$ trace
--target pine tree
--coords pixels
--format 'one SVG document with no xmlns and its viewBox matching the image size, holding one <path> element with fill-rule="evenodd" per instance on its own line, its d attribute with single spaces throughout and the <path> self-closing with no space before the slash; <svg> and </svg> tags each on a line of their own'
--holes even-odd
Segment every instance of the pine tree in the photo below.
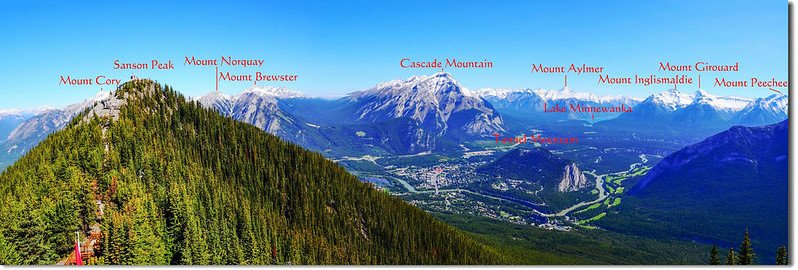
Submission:
<svg viewBox="0 0 798 270">
<path fill-rule="evenodd" d="M 0 175 L 0 216 L 16 218 L 0 220 L 0 263 L 51 264 L 71 253 L 75 231 L 97 222 L 95 198 L 103 200 L 104 212 L 100 225 L 103 237 L 95 254 L 98 264 L 283 264 L 289 262 L 296 264 L 489 264 L 502 262 L 498 254 L 421 210 L 362 182 L 323 156 L 286 142 L 253 126 L 232 120 L 187 100 L 170 88 L 141 80 L 122 84 L 114 96 L 126 99 L 117 119 L 93 118 L 89 124 L 83 121 L 89 110 L 74 118 L 70 125 L 48 137 Z"/>
<path fill-rule="evenodd" d="M 737 258 L 735 252 L 733 248 L 729 248 L 729 252 L 726 258 L 725 264 L 728 265 L 736 265 L 737 263 Z"/>
<path fill-rule="evenodd" d="M 4 238 L 2 232 L 0 232 L 0 264 L 4 265 L 8 265 L 19 264 L 21 260 L 19 258 L 18 254 L 16 254 L 15 247 Z"/>
<path fill-rule="evenodd" d="M 718 246 L 713 244 L 710 255 L 710 258 L 709 263 L 712 265 L 719 265 L 720 263 L 719 254 L 719 250 Z"/>
<path fill-rule="evenodd" d="M 746 228 L 743 241 L 741 244 L 739 249 L 738 262 L 741 265 L 749 265 L 754 263 L 755 257 L 750 241 L 748 229 Z"/>
<path fill-rule="evenodd" d="M 779 265 L 788 265 L 788 259 L 786 246 L 780 246 L 777 251 L 776 258 L 776 264 Z"/>
</svg>

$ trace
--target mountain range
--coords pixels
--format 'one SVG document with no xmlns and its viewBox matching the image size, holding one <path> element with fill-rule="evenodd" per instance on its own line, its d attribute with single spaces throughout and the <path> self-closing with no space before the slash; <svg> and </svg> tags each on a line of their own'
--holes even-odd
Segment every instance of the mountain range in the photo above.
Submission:
<svg viewBox="0 0 798 270">
<path fill-rule="evenodd" d="M 702 90 L 687 95 L 674 89 L 652 95 L 643 100 L 634 97 L 618 96 L 599 96 L 588 93 L 575 92 L 567 87 L 559 90 L 501 89 L 481 89 L 473 92 L 461 85 L 448 73 L 441 72 L 428 76 L 419 76 L 381 83 L 369 89 L 355 92 L 338 99 L 314 98 L 285 88 L 253 86 L 236 95 L 226 95 L 219 92 L 211 92 L 194 99 L 203 106 L 214 109 L 224 115 L 255 126 L 301 146 L 330 155 L 371 155 L 412 154 L 433 150 L 445 151 L 457 147 L 459 140 L 484 138 L 496 133 L 513 133 L 528 132 L 530 126 L 567 120 L 594 122 L 596 128 L 614 132 L 662 135 L 687 135 L 697 138 L 703 138 L 736 124 L 752 126 L 776 123 L 787 118 L 787 96 L 777 95 L 755 99 L 730 96 L 716 96 Z M 25 114 L 13 113 L 0 114 L 0 143 L 0 160 L 12 161 L 49 134 L 64 127 L 71 117 L 105 94 L 101 93 L 97 97 L 60 109 L 53 108 Z M 603 107 L 627 106 L 633 108 L 631 113 L 542 113 L 543 104 L 566 107 L 570 104 Z"/>
<path fill-rule="evenodd" d="M 98 101 L 105 99 L 109 96 L 109 92 L 99 92 L 93 97 L 84 101 L 61 108 L 46 107 L 41 109 L 22 111 L 17 111 L 0 115 L 0 121 L 3 132 L 0 135 L 5 135 L 4 139 L 0 141 L 0 161 L 3 161 L 3 168 L 14 161 L 31 148 L 36 145 L 50 134 L 59 130 L 65 127 L 73 117 Z"/>
<path fill-rule="evenodd" d="M 267 132 L 303 146 L 310 149 L 321 150 L 334 148 L 332 142 L 319 132 L 319 126 L 280 109 L 277 100 L 301 98 L 307 98 L 303 94 L 283 88 L 253 86 L 234 96 L 225 95 L 219 92 L 211 92 L 196 99 L 204 107 L 213 109 L 223 115 L 239 121 L 253 125 Z"/>
<path fill-rule="evenodd" d="M 475 92 L 488 101 L 498 110 L 504 114 L 525 120 L 544 121 L 581 120 L 592 122 L 616 117 L 621 113 L 607 113 L 595 114 L 570 111 L 566 114 L 550 113 L 544 113 L 544 102 L 549 109 L 556 106 L 568 108 L 572 104 L 579 104 L 592 107 L 614 107 L 623 105 L 631 108 L 640 102 L 639 98 L 623 96 L 600 96 L 589 93 L 575 92 L 567 86 L 559 90 L 532 89 L 497 89 L 485 88 Z"/>
<path fill-rule="evenodd" d="M 18 127 L 21 123 L 42 112 L 44 110 L 15 110 L 0 110 L 0 143 L 4 142 L 8 137 L 11 132 Z"/>
<path fill-rule="evenodd" d="M 405 80 L 396 80 L 380 84 L 370 89 L 353 93 L 337 100 L 309 98 L 299 93 L 282 88 L 264 87 L 253 87 L 235 96 L 228 96 L 216 93 L 209 93 L 197 99 L 204 106 L 213 108 L 237 120 L 257 126 L 271 133 L 311 149 L 330 152 L 366 144 L 380 149 L 386 153 L 404 154 L 428 151 L 440 146 L 439 140 L 469 137 L 487 137 L 498 131 L 504 131 L 502 117 L 484 100 L 464 88 L 447 73 L 438 73 L 431 76 L 415 76 Z"/>
<path fill-rule="evenodd" d="M 652 95 L 641 102 L 633 109 L 634 113 L 624 113 L 615 118 L 597 123 L 597 126 L 614 129 L 622 129 L 633 130 L 640 133 L 687 134 L 697 137 L 705 137 L 739 124 L 752 126 L 776 123 L 787 118 L 787 96 L 774 94 L 768 97 L 755 99 L 731 96 L 715 96 L 701 89 L 691 94 L 682 93 L 674 89 Z"/>
</svg>

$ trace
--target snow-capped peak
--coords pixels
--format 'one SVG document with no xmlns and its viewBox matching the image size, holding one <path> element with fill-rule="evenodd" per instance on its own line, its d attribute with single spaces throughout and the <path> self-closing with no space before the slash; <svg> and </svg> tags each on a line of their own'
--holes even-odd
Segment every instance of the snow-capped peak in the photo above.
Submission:
<svg viewBox="0 0 798 270">
<path fill-rule="evenodd" d="M 429 131 L 433 131 L 440 135 L 450 128 L 455 128 L 470 134 L 490 134 L 498 130 L 503 130 L 501 117 L 481 98 L 469 90 L 459 85 L 449 73 L 439 72 L 429 76 L 414 76 L 404 80 L 394 80 L 382 83 L 370 89 L 352 93 L 349 97 L 350 102 L 362 103 L 358 112 L 358 121 L 380 121 L 387 118 L 393 118 L 406 117 L 426 124 Z M 465 111 L 479 111 L 478 116 L 470 115 L 466 117 L 476 118 L 466 124 L 460 123 L 454 127 L 448 126 L 447 121 L 453 114 L 459 114 Z"/>
<path fill-rule="evenodd" d="M 222 102 L 228 102 L 234 99 L 233 98 L 233 97 L 218 91 L 213 91 L 194 99 L 195 100 L 205 107 L 212 107 L 215 103 Z"/>
<path fill-rule="evenodd" d="M 739 97 L 735 96 L 719 96 L 713 95 L 702 89 L 700 89 L 695 92 L 694 97 L 694 103 L 699 103 L 708 104 L 717 109 L 731 111 L 737 111 L 741 110 L 754 100 L 750 98 Z"/>
<path fill-rule="evenodd" d="M 442 72 L 438 72 L 431 76 L 433 77 L 440 78 L 452 81 L 454 81 L 453 75 L 452 77 L 448 72 L 446 72 L 440 71 Z"/>
<path fill-rule="evenodd" d="M 509 95 L 513 93 L 531 93 L 534 91 L 530 89 L 518 89 L 496 88 L 483 88 L 473 92 L 477 95 L 484 97 L 493 97 L 501 99 L 505 99 Z"/>
<path fill-rule="evenodd" d="M 23 111 L 24 110 L 18 109 L 0 109 L 0 116 L 11 115 L 22 115 Z"/>
<path fill-rule="evenodd" d="M 68 112 L 75 114 L 92 105 L 96 102 L 102 101 L 110 98 L 111 95 L 110 91 L 100 91 L 95 94 L 92 98 L 86 99 L 81 102 L 67 106 L 65 109 Z"/>
<path fill-rule="evenodd" d="M 734 96 L 720 96 L 714 95 L 702 89 L 699 89 L 695 92 L 691 94 L 682 93 L 675 89 L 670 89 L 666 91 L 652 95 L 650 98 L 653 102 L 663 105 L 673 110 L 684 108 L 692 104 L 705 104 L 719 110 L 732 111 L 739 111 L 753 101 L 753 99 L 749 98 Z"/>
<path fill-rule="evenodd" d="M 54 106 L 50 105 L 46 105 L 44 106 L 36 109 L 32 109 L 31 112 L 33 112 L 34 115 L 39 115 L 47 113 L 53 111 L 60 110 L 60 109 Z"/>
<path fill-rule="evenodd" d="M 622 101 L 638 101 L 640 100 L 634 97 L 618 96 L 606 95 L 608 96 L 599 96 L 591 93 L 579 92 L 572 91 L 569 87 L 565 87 L 559 90 L 548 90 L 542 89 L 534 90 L 535 93 L 539 95 L 542 99 L 547 100 L 555 100 L 576 99 L 586 101 L 599 102 Z"/>
<path fill-rule="evenodd" d="M 476 95 L 484 97 L 491 97 L 501 99 L 505 99 L 514 94 L 527 95 L 536 95 L 546 101 L 555 101 L 575 99 L 577 100 L 594 102 L 598 103 L 613 102 L 617 101 L 634 104 L 639 103 L 642 99 L 635 97 L 631 97 L 618 95 L 618 96 L 609 95 L 601 96 L 590 93 L 578 92 L 573 91 L 570 87 L 565 87 L 558 90 L 536 89 L 538 90 L 524 89 L 502 89 L 484 88 L 476 91 Z"/>
<path fill-rule="evenodd" d="M 737 120 L 738 123 L 744 125 L 760 125 L 764 123 L 774 123 L 782 120 L 788 118 L 788 97 L 780 94 L 774 94 L 768 97 L 758 98 L 751 102 L 738 113 Z"/>
<path fill-rule="evenodd" d="M 788 100 L 787 96 L 779 94 L 774 94 L 767 97 L 762 98 L 758 98 L 749 104 L 746 108 L 750 108 L 757 107 L 769 111 L 778 112 L 782 113 L 786 115 L 787 114 Z"/>
<path fill-rule="evenodd" d="M 279 99 L 300 98 L 308 97 L 300 92 L 281 87 L 257 86 L 253 86 L 243 90 L 239 95 L 226 95 L 217 91 L 213 91 L 199 97 L 192 98 L 196 101 L 200 103 L 203 107 L 212 108 L 226 115 L 231 115 L 240 108 L 251 107 L 251 110 L 247 110 L 247 113 L 251 114 L 258 111 L 254 107 L 263 106 L 271 107 L 269 109 L 276 109 L 276 105 Z M 255 126 L 263 127 L 262 122 Z M 274 131 L 270 127 L 267 131 Z"/>
<path fill-rule="evenodd" d="M 694 99 L 695 95 L 685 94 L 681 93 L 676 89 L 669 89 L 669 90 L 655 94 L 650 97 L 650 100 L 655 103 L 660 104 L 674 110 L 685 107 L 692 103 Z"/>
<path fill-rule="evenodd" d="M 429 76 L 419 75 L 411 77 L 405 80 L 394 80 L 381 83 L 373 88 L 367 90 L 356 92 L 350 94 L 350 99 L 357 99 L 366 96 L 391 96 L 410 95 L 418 97 L 426 96 L 434 99 L 441 94 L 451 91 L 470 96 L 474 95 L 472 92 L 459 85 L 455 79 L 448 73 L 444 72 L 439 72 Z"/>
<path fill-rule="evenodd" d="M 297 98 L 303 98 L 307 96 L 297 91 L 290 90 L 286 88 L 282 87 L 260 86 L 253 86 L 244 90 L 241 94 L 252 93 L 257 93 L 263 95 L 270 96 L 278 99 Z"/>
</svg>

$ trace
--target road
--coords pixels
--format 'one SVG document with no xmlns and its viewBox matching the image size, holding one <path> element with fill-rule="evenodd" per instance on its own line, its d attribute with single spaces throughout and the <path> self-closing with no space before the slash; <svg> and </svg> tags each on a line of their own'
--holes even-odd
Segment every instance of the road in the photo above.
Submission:
<svg viewBox="0 0 798 270">
<path fill-rule="evenodd" d="M 518 203 L 523 205 L 527 205 L 527 207 L 534 206 L 545 206 L 545 203 L 541 204 L 520 200 L 513 200 L 505 198 L 488 195 L 481 193 L 472 191 L 467 189 L 459 188 L 448 189 L 428 190 L 418 190 L 404 180 L 396 177 L 389 177 L 399 182 L 410 193 L 419 194 L 438 193 L 459 192 L 467 193 L 488 198 L 492 199 L 505 201 L 514 203 Z M 394 195 L 400 196 L 408 193 L 397 193 Z M 541 213 L 536 210 L 532 209 L 537 213 Z"/>
<path fill-rule="evenodd" d="M 430 151 L 424 151 L 426 152 L 415 153 L 417 154 L 404 155 L 384 157 L 376 156 L 366 155 L 359 157 L 354 157 L 344 156 L 339 159 L 329 159 L 334 162 L 347 161 L 367 161 L 378 165 L 377 160 L 384 158 L 402 158 L 413 157 L 429 155 L 433 153 Z"/>
</svg>

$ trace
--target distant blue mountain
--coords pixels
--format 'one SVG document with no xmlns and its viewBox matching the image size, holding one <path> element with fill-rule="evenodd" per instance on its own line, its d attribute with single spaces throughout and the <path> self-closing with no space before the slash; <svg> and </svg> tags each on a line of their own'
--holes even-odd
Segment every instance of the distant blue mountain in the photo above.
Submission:
<svg viewBox="0 0 798 270">
<path fill-rule="evenodd" d="M 667 91 L 655 94 L 649 97 L 635 107 L 632 113 L 624 113 L 616 118 L 596 123 L 597 126 L 615 130 L 628 130 L 640 133 L 652 133 L 666 136 L 679 135 L 687 135 L 702 138 L 725 130 L 734 125 L 744 125 L 751 126 L 771 124 L 777 123 L 787 118 L 787 97 L 782 95 L 775 95 L 765 98 L 754 99 L 731 96 L 716 96 L 701 90 L 688 94 L 672 89 Z"/>
<path fill-rule="evenodd" d="M 321 132 L 340 148 L 358 150 L 352 152 L 362 154 L 365 148 L 378 148 L 388 153 L 399 154 L 411 154 L 445 147 L 458 139 L 488 137 L 505 131 L 504 120 L 489 102 L 461 86 L 449 73 L 440 72 L 430 76 L 416 76 L 403 80 L 397 80 L 381 83 L 370 89 L 356 92 L 336 100 L 327 100 L 312 98 L 281 99 L 279 105 L 281 110 L 305 119 L 312 119 L 320 128 Z"/>
<path fill-rule="evenodd" d="M 9 114 L 4 114 L 0 112 L 0 143 L 6 140 L 9 135 L 15 129 L 24 121 L 31 117 L 25 115 L 13 113 Z"/>
<path fill-rule="evenodd" d="M 621 112 L 590 113 L 571 110 L 570 106 L 599 107 L 619 107 L 623 106 L 631 108 L 638 104 L 640 100 L 636 98 L 624 96 L 600 96 L 589 93 L 576 92 L 567 87 L 558 90 L 530 89 L 495 89 L 487 88 L 476 91 L 476 93 L 492 104 L 496 110 L 505 115 L 537 124 L 547 122 L 560 122 L 566 120 L 582 120 L 591 122 L 610 119 L 620 116 Z M 568 113 L 553 113 L 544 111 L 544 103 L 548 110 L 556 106 L 567 108 Z"/>
</svg>

